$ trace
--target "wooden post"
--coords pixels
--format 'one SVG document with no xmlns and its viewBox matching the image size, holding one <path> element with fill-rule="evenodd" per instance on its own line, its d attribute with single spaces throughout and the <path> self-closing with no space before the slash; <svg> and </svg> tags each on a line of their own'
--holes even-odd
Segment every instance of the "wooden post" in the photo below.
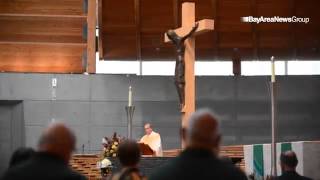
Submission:
<svg viewBox="0 0 320 180">
<path fill-rule="evenodd" d="M 87 22 L 88 26 L 87 43 L 87 57 L 86 72 L 89 73 L 95 73 L 96 71 L 96 12 L 97 4 L 96 0 L 88 0 L 88 7 Z"/>
<path fill-rule="evenodd" d="M 195 112 L 195 77 L 194 73 L 195 55 L 195 38 L 193 37 L 189 37 L 185 42 L 185 47 L 186 45 L 184 58 L 185 60 L 185 82 L 186 80 L 185 89 L 185 105 L 181 112 L 182 112 L 182 127 L 187 127 L 188 119 L 191 113 Z M 194 26 L 195 22 L 195 4 L 193 3 L 183 3 L 182 8 L 182 27 L 190 27 Z"/>
</svg>

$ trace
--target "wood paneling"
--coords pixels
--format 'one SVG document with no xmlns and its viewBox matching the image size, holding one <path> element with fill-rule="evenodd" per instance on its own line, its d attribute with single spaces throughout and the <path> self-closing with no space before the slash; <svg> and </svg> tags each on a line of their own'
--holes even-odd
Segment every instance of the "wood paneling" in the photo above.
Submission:
<svg viewBox="0 0 320 180">
<path fill-rule="evenodd" d="M 214 32 L 210 32 L 196 38 L 196 56 L 198 60 L 231 60 L 235 48 L 239 52 L 240 58 L 246 60 L 264 60 L 269 59 L 272 55 L 289 60 L 296 59 L 303 60 L 307 58 L 320 59 L 320 37 L 318 32 L 320 32 L 320 14 L 317 9 L 320 5 L 320 1 L 316 0 L 301 1 L 295 0 L 295 8 L 292 7 L 292 0 L 226 0 L 202 0 L 196 1 L 196 19 L 211 18 L 215 20 L 215 28 Z M 164 32 L 170 29 L 177 27 L 178 22 L 176 12 L 181 13 L 181 3 L 185 0 L 140 0 L 140 30 L 141 34 L 140 38 L 142 51 L 141 56 L 143 60 L 174 60 L 174 51 L 172 46 L 163 44 L 162 40 Z M 106 2 L 111 1 L 109 4 L 105 3 L 102 14 L 104 23 L 102 26 L 103 31 L 103 48 L 104 52 L 103 56 L 106 60 L 112 59 L 110 55 L 119 59 L 136 60 L 136 40 L 134 36 L 135 29 L 133 18 L 133 11 L 134 5 L 127 2 L 128 1 L 114 2 L 111 0 L 106 0 Z M 245 23 L 241 21 L 241 17 L 250 16 L 261 16 L 270 17 L 279 16 L 290 17 L 293 15 L 300 17 L 309 17 L 311 22 L 307 24 L 301 23 L 263 23 L 255 24 Z M 122 13 L 117 13 L 120 8 Z M 180 3 L 177 11 L 177 3 Z M 294 33 L 292 30 L 293 26 L 295 29 Z M 116 2 L 117 6 L 112 5 Z M 124 42 L 125 46 L 121 46 Z"/>
<path fill-rule="evenodd" d="M 83 36 L 83 31 L 86 22 L 86 18 L 70 18 L 60 17 L 62 18 L 41 17 L 9 16 L 0 16 L 0 41 L 6 41 L 29 42 L 57 42 L 64 43 L 62 42 L 71 43 L 85 43 L 85 39 Z"/>
<path fill-rule="evenodd" d="M 58 15 L 78 15 L 85 14 L 83 8 L 84 10 L 83 1 L 85 0 L 1 0 L 0 3 L 0 14 L 37 14 Z"/>
<path fill-rule="evenodd" d="M 83 72 L 82 58 L 82 54 L 86 47 L 85 45 L 63 44 L 48 44 L 42 43 L 34 44 L 22 43 L 18 44 L 6 43 L 0 43 L 0 70 L 7 72 L 35 72 L 68 73 L 79 73 Z"/>
<path fill-rule="evenodd" d="M 87 40 L 87 53 L 86 68 L 86 72 L 89 73 L 95 73 L 96 71 L 96 21 L 97 17 L 96 19 L 97 12 L 96 14 L 97 5 L 97 1 L 95 0 L 89 0 L 88 3 L 88 17 Z"/>
<path fill-rule="evenodd" d="M 134 0 L 123 0 L 119 1 L 111 0 L 102 0 L 102 22 L 101 26 L 102 36 L 102 45 L 104 56 L 104 58 L 109 59 L 115 60 L 128 59 L 135 60 L 137 55 L 136 40 L 137 42 L 136 35 L 135 12 L 134 4 Z"/>
<path fill-rule="evenodd" d="M 57 0 L 53 1 L 49 0 L 1 0 L 0 5 L 0 71 L 5 72 L 22 72 L 77 73 L 83 73 L 86 69 L 86 61 L 84 58 L 89 56 L 84 56 L 87 46 L 87 24 L 87 16 L 84 9 L 83 0 Z M 95 33 L 95 25 L 93 30 Z M 95 18 L 92 20 L 95 22 Z"/>
</svg>

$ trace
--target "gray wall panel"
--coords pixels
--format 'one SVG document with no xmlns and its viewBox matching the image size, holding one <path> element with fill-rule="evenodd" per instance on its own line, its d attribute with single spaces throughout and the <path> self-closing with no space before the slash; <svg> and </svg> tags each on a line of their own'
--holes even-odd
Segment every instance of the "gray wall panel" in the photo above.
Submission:
<svg viewBox="0 0 320 180">
<path fill-rule="evenodd" d="M 90 76 L 80 75 L 62 75 L 60 74 L 55 76 L 57 79 L 57 83 L 56 92 L 57 100 L 80 100 L 84 101 L 84 100 L 88 101 L 90 98 Z"/>
<path fill-rule="evenodd" d="M 83 150 L 87 152 L 89 149 L 90 140 L 89 139 L 89 128 L 87 126 L 81 125 L 70 125 L 71 130 L 75 133 L 76 139 L 76 152 L 78 153 L 82 153 Z"/>
<path fill-rule="evenodd" d="M 24 101 L 24 114 L 25 124 L 28 125 L 40 125 L 38 126 L 49 124 L 47 123 L 51 122 L 52 114 L 52 103 L 49 101 L 33 101 L 28 100 Z"/>
<path fill-rule="evenodd" d="M 149 76 L 145 76 L 143 77 L 136 77 L 136 78 L 132 80 L 133 87 L 135 91 L 134 92 L 134 100 L 139 101 L 178 101 L 178 98 L 174 83 L 173 77 L 169 77 Z"/>
<path fill-rule="evenodd" d="M 56 101 L 52 102 L 52 115 L 55 120 L 55 121 L 67 123 L 65 124 L 69 125 L 82 125 L 86 126 L 90 120 L 90 102 L 83 102 L 77 101 L 73 102 L 69 101 Z"/>
<path fill-rule="evenodd" d="M 91 91 L 92 95 L 91 96 L 93 101 L 127 101 L 128 99 L 128 90 L 130 77 L 123 76 L 117 75 L 98 75 L 94 76 L 91 76 Z"/>
<path fill-rule="evenodd" d="M 233 100 L 234 96 L 234 93 L 235 89 L 233 81 L 233 77 L 198 77 L 196 80 L 196 88 L 197 86 L 196 93 L 196 97 L 198 101 L 206 101 L 210 100 L 215 101 L 228 101 Z"/>
<path fill-rule="evenodd" d="M 2 90 L 1 89 L 0 99 L 9 100 L 25 100 L 23 99 L 41 100 L 50 99 L 51 95 L 51 75 L 45 74 L 37 75 L 39 74 L 13 74 L 1 73 L 1 77 L 0 82 Z"/>
<path fill-rule="evenodd" d="M 77 151 L 82 152 L 82 144 L 84 144 L 86 153 L 101 150 L 101 138 L 105 136 L 110 137 L 114 131 L 123 136 L 127 135 L 125 106 L 127 105 L 128 91 L 128 86 L 132 84 L 135 109 L 133 124 L 133 137 L 138 140 L 144 133 L 143 125 L 147 122 L 153 123 L 155 131 L 161 132 L 164 149 L 180 148 L 179 130 L 181 122 L 180 118 L 178 98 L 172 77 L 147 76 L 143 77 L 119 75 L 75 75 L 53 74 L 30 74 L 0 73 L 0 100 L 23 100 L 23 109 L 25 125 L 24 137 L 28 146 L 35 147 L 43 129 L 52 119 L 68 123 L 78 136 Z M 269 77 L 207 77 L 196 77 L 196 101 L 197 108 L 208 107 L 214 110 L 219 117 L 223 134 L 223 144 L 244 144 L 270 142 L 270 102 Z M 320 125 L 319 121 L 320 117 L 319 107 L 320 101 L 320 76 L 292 76 L 288 77 L 278 77 L 278 106 L 279 140 L 315 140 L 320 138 Z M 51 82 L 52 76 L 58 79 L 56 91 L 57 100 L 51 101 L 52 91 Z M 5 115 L 0 112 L 0 117 Z"/>
<path fill-rule="evenodd" d="M 269 83 L 270 79 L 269 77 L 241 77 L 237 79 L 235 79 L 235 81 L 237 89 L 236 93 L 237 93 L 236 99 L 238 100 L 245 101 L 269 101 L 270 97 L 270 87 Z"/>
<path fill-rule="evenodd" d="M 114 102 L 108 101 L 110 102 L 92 102 L 92 115 L 90 123 L 91 125 L 100 126 L 98 125 L 113 126 L 126 126 L 127 122 L 125 109 L 124 107 L 128 104 L 125 102 Z M 136 115 L 134 121 L 135 123 L 136 121 Z"/>
<path fill-rule="evenodd" d="M 40 137 L 42 132 L 43 132 L 45 126 L 32 126 L 26 125 L 25 128 L 25 138 L 26 142 L 25 143 L 27 147 L 31 147 L 36 148 L 38 144 L 38 141 Z"/>
</svg>

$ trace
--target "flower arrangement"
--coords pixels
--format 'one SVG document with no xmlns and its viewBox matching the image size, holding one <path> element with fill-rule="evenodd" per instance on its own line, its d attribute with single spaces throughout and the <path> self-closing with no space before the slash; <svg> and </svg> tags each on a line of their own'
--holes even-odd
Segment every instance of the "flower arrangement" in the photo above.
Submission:
<svg viewBox="0 0 320 180">
<path fill-rule="evenodd" d="M 113 135 L 111 138 L 105 137 L 102 140 L 103 148 L 101 160 L 100 159 L 98 163 L 97 161 L 97 166 L 100 170 L 102 178 L 103 177 L 108 177 L 112 172 L 112 162 L 107 158 L 113 157 L 117 157 L 118 145 L 119 147 L 120 142 L 124 140 L 124 138 L 119 137 L 115 131 Z"/>
<path fill-rule="evenodd" d="M 121 141 L 123 141 L 124 138 L 122 138 L 119 136 L 118 136 L 116 132 L 115 132 L 112 137 L 112 138 L 105 137 L 107 143 L 104 149 L 104 155 L 103 153 L 104 158 L 109 157 L 117 157 L 117 153 L 118 147 Z"/>
</svg>

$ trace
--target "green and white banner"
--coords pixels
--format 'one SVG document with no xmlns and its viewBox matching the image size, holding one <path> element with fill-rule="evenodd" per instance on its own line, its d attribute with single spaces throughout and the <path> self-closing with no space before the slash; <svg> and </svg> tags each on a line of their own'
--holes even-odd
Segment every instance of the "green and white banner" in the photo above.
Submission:
<svg viewBox="0 0 320 180">
<path fill-rule="evenodd" d="M 315 179 L 320 180 L 320 173 L 312 170 L 316 167 L 320 170 L 320 142 L 291 142 L 287 143 L 277 143 L 276 149 L 277 155 L 277 174 L 279 175 L 281 174 L 281 170 L 279 161 L 280 157 L 280 153 L 285 151 L 292 150 L 296 153 L 299 161 L 297 168 L 297 172 L 302 175 L 306 175 Z M 247 175 L 254 174 L 257 179 L 264 179 L 266 176 L 271 174 L 271 144 L 256 144 L 254 145 L 244 145 L 244 150 L 245 168 Z"/>
</svg>

